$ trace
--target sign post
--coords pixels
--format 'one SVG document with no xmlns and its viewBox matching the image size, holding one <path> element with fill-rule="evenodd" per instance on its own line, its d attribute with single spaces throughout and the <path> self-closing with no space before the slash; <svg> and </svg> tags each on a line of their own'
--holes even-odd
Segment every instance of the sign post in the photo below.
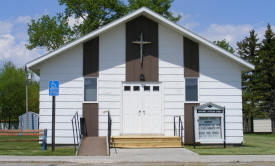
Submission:
<svg viewBox="0 0 275 166">
<path fill-rule="evenodd" d="M 57 80 L 52 80 L 50 81 L 49 82 L 49 96 L 52 96 L 52 152 L 55 151 L 55 96 L 58 96 L 59 94 L 59 81 Z"/>
</svg>

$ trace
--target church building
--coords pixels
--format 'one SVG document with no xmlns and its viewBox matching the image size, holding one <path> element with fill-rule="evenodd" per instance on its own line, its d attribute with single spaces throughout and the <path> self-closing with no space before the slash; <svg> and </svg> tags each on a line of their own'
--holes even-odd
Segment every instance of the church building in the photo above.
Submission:
<svg viewBox="0 0 275 166">
<path fill-rule="evenodd" d="M 225 139 L 227 144 L 243 144 L 242 107 L 242 95 L 241 72 L 252 70 L 254 66 L 235 55 L 217 46 L 211 42 L 165 18 L 149 9 L 143 7 L 59 48 L 27 63 L 27 67 L 39 75 L 40 79 L 39 125 L 41 129 L 48 128 L 48 143 L 51 143 L 52 99 L 49 95 L 49 80 L 59 80 L 59 96 L 56 96 L 56 144 L 74 144 L 71 119 L 76 112 L 85 119 L 88 135 L 95 136 L 107 136 L 108 119 L 106 111 L 109 111 L 112 118 L 112 136 L 125 136 L 129 135 L 148 136 L 175 136 L 175 117 L 181 117 L 183 129 L 183 135 L 182 140 L 184 144 L 192 144 L 194 134 L 197 140 L 209 140 L 205 143 L 221 143 Z M 220 116 L 220 111 L 205 111 L 198 110 L 194 114 L 194 109 L 198 106 L 207 107 L 208 103 L 214 103 L 210 107 L 224 108 L 225 113 Z M 202 118 L 196 119 L 197 114 L 204 114 Z"/>
</svg>

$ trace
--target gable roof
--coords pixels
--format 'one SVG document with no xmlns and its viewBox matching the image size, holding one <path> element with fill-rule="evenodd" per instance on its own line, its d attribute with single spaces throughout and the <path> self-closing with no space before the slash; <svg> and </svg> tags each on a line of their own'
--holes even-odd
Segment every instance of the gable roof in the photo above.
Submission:
<svg viewBox="0 0 275 166">
<path fill-rule="evenodd" d="M 168 26 L 178 32 L 183 34 L 186 37 L 203 44 L 225 56 L 232 60 L 249 69 L 254 69 L 254 65 L 229 52 L 221 48 L 213 43 L 202 37 L 193 33 L 190 31 L 186 29 L 167 19 L 160 15 L 145 7 L 143 7 L 110 23 L 105 25 L 100 28 L 89 33 L 84 36 L 77 39 L 49 53 L 35 59 L 31 61 L 26 64 L 26 67 L 31 68 L 38 64 L 39 64 L 45 61 L 50 58 L 55 56 L 69 49 L 70 48 L 85 42 L 97 36 L 114 27 L 118 25 L 129 21 L 139 16 L 143 15 L 160 23 L 162 23 Z"/>
</svg>

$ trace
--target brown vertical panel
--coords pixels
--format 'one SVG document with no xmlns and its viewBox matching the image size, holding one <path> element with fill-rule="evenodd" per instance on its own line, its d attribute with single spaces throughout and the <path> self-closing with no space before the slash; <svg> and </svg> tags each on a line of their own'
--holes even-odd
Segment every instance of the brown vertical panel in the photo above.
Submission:
<svg viewBox="0 0 275 166">
<path fill-rule="evenodd" d="M 199 47 L 198 43 L 196 43 L 189 39 L 184 37 L 184 76 L 187 77 L 199 77 Z"/>
<path fill-rule="evenodd" d="M 99 37 L 97 37 L 83 44 L 83 75 L 85 76 L 98 77 L 99 65 Z"/>
<path fill-rule="evenodd" d="M 144 73 L 145 81 L 158 81 L 158 27 L 157 23 L 143 16 L 139 17 L 126 23 L 126 81 L 140 81 L 140 75 Z M 143 50 L 143 66 L 141 66 L 140 59 L 140 46 L 131 42 L 135 41 L 140 40 L 140 35 L 142 31 L 143 35 L 143 40 L 153 42 L 150 44 L 144 45 Z"/>
<path fill-rule="evenodd" d="M 199 103 L 185 103 L 184 106 L 184 144 L 193 144 L 193 122 L 194 124 L 193 119 L 192 109 L 193 105 L 194 107 L 199 105 Z"/>
<path fill-rule="evenodd" d="M 83 116 L 85 119 L 85 123 L 87 130 L 87 136 L 98 136 L 98 103 L 83 103 Z"/>
</svg>

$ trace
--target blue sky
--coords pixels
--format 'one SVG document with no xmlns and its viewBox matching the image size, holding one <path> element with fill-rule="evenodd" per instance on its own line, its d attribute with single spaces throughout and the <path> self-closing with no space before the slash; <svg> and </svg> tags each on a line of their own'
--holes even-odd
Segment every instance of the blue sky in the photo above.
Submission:
<svg viewBox="0 0 275 166">
<path fill-rule="evenodd" d="M 236 42 L 242 39 L 253 27 L 258 33 L 260 38 L 262 38 L 267 23 L 270 23 L 274 28 L 275 24 L 275 0 L 265 0 L 263 1 L 255 0 L 176 0 L 172 5 L 171 11 L 176 14 L 182 14 L 182 19 L 177 23 L 204 37 L 212 41 L 225 39 L 235 46 Z M 59 6 L 58 0 L 10 0 L 1 2 L 0 11 L 0 61 L 12 60 L 17 65 L 23 65 L 28 61 L 45 53 L 44 49 L 35 49 L 31 51 L 27 50 L 25 47 L 28 38 L 27 33 L 27 25 L 31 19 L 35 19 L 45 14 L 53 15 L 64 10 L 64 6 Z"/>
</svg>

